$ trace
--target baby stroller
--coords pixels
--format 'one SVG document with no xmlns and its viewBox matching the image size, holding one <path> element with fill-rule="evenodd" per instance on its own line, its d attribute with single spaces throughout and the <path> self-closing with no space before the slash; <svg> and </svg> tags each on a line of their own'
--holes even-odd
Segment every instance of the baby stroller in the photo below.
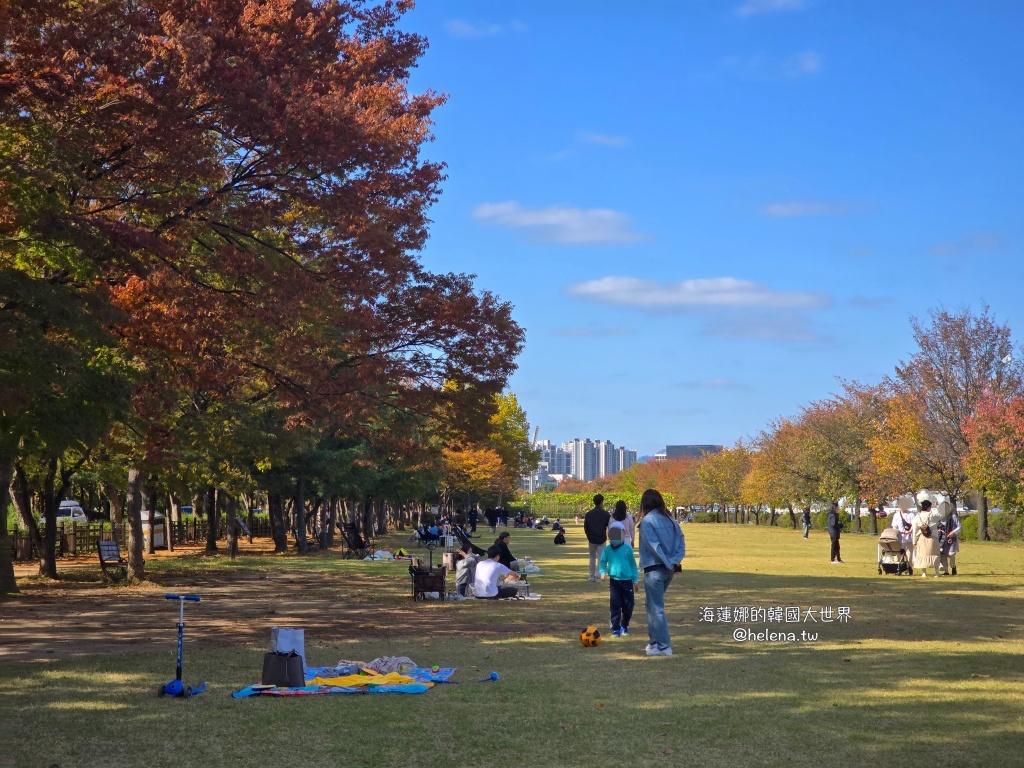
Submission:
<svg viewBox="0 0 1024 768">
<path fill-rule="evenodd" d="M 906 551 L 903 547 L 899 532 L 893 528 L 887 528 L 880 535 L 878 539 L 878 574 L 913 575 L 912 567 L 907 558 Z"/>
</svg>

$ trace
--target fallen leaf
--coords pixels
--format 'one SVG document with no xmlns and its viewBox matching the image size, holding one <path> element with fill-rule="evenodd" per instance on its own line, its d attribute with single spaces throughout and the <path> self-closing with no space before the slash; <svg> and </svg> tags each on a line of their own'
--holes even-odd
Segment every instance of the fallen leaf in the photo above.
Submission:
<svg viewBox="0 0 1024 768">
<path fill-rule="evenodd" d="M 603 702 L 597 702 L 596 705 L 599 708 L 601 708 L 605 706 Z"/>
<path fill-rule="evenodd" d="M 663 754 L 668 755 L 672 755 L 674 751 L 670 748 L 664 748 L 663 750 Z"/>
<path fill-rule="evenodd" d="M 971 676 L 972 678 L 989 679 L 991 678 L 991 675 L 985 674 L 972 674 Z"/>
<path fill-rule="evenodd" d="M 422 647 L 430 647 L 430 644 L 425 642 L 423 644 L 422 642 Z"/>
</svg>

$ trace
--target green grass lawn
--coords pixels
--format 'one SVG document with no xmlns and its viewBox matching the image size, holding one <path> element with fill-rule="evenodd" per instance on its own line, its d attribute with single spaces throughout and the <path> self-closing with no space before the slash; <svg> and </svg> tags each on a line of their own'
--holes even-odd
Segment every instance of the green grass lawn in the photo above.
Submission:
<svg viewBox="0 0 1024 768">
<path fill-rule="evenodd" d="M 376 620 L 326 637 L 307 629 L 307 655 L 311 664 L 406 654 L 420 663 L 458 666 L 457 685 L 438 686 L 424 695 L 230 699 L 229 693 L 259 678 L 264 643 L 229 627 L 213 639 L 190 626 L 186 634 L 186 682 L 208 679 L 210 691 L 190 701 L 157 699 L 156 687 L 174 675 L 174 615 L 161 626 L 167 647 L 159 652 L 115 653 L 0 666 L 0 766 L 470 766 L 885 766 L 1016 766 L 1024 763 L 1024 546 L 967 542 L 959 559 L 959 577 L 933 578 L 877 576 L 875 540 L 868 535 L 843 537 L 844 566 L 828 563 L 828 536 L 816 531 L 806 542 L 797 531 L 706 524 L 685 526 L 688 556 L 666 599 L 675 656 L 647 659 L 642 593 L 629 639 L 607 639 L 596 649 L 583 648 L 577 634 L 586 624 L 607 628 L 607 587 L 586 582 L 586 545 L 581 529 L 569 526 L 569 546 L 555 547 L 550 532 L 512 531 L 511 550 L 539 561 L 545 573 L 531 579 L 540 601 L 411 604 L 404 565 L 342 561 L 335 555 L 160 559 L 151 564 L 154 596 L 168 585 L 229 585 L 247 574 L 292 574 L 296 587 L 273 598 L 286 616 L 289 599 L 321 598 L 351 603 Z M 774 607 L 801 607 L 800 623 L 704 621 L 701 609 Z M 739 627 L 765 632 L 817 632 L 814 642 L 736 642 L 732 633 Z M 850 609 L 848 622 L 805 622 L 807 608 Z M 23 601 L 47 600 L 47 586 L 29 584 Z M 269 639 L 270 620 L 245 628 Z M 494 669 L 502 676 L 498 683 L 475 683 Z M 212 608 L 204 601 L 189 617 Z M 344 586 L 358 576 L 358 591 Z"/>
</svg>

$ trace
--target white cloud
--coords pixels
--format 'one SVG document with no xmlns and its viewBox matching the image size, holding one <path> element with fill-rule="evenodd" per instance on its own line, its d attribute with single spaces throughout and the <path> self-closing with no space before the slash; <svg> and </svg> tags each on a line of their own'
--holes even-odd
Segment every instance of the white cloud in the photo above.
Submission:
<svg viewBox="0 0 1024 768">
<path fill-rule="evenodd" d="M 1003 238 L 995 233 L 983 232 L 974 234 L 962 240 L 954 241 L 947 241 L 936 243 L 931 247 L 930 251 L 933 255 L 946 256 L 957 256 L 969 253 L 982 252 L 988 252 L 1000 249 L 1004 244 Z"/>
<path fill-rule="evenodd" d="M 822 57 L 814 51 L 804 51 L 782 59 L 759 53 L 748 56 L 734 56 L 723 59 L 719 64 L 719 71 L 742 79 L 760 81 L 777 81 L 793 79 L 817 74 L 822 68 Z"/>
<path fill-rule="evenodd" d="M 631 229 L 630 219 L 625 214 L 609 209 L 582 209 L 557 206 L 540 209 L 527 209 L 517 202 L 510 201 L 501 203 L 487 203 L 477 206 L 473 213 L 474 217 L 489 224 L 520 230 L 526 236 L 533 241 L 564 244 L 622 244 L 634 242 L 647 238 L 647 234 Z"/>
<path fill-rule="evenodd" d="M 827 342 L 829 338 L 812 329 L 810 319 L 805 313 L 788 311 L 771 313 L 761 311 L 732 314 L 721 314 L 709 317 L 702 335 L 717 338 L 803 344 Z"/>
<path fill-rule="evenodd" d="M 611 276 L 572 285 L 567 289 L 571 295 L 612 304 L 634 307 L 643 311 L 655 313 L 690 310 L 696 307 L 712 307 L 750 309 L 758 308 L 798 310 L 823 307 L 829 303 L 829 295 L 819 292 L 779 291 L 758 283 L 729 277 L 685 280 L 677 283 L 662 283 L 636 278 Z"/>
<path fill-rule="evenodd" d="M 804 200 L 795 200 L 765 204 L 760 210 L 766 216 L 780 218 L 845 214 L 851 210 L 848 204 L 824 201 Z"/>
<path fill-rule="evenodd" d="M 771 13 L 786 12 L 800 10 L 805 8 L 806 4 L 805 0 L 746 0 L 743 5 L 739 6 L 736 10 L 736 14 L 742 17 Z"/>
<path fill-rule="evenodd" d="M 582 133 L 579 138 L 584 142 L 603 146 L 616 147 L 626 146 L 630 143 L 629 139 L 625 137 L 608 135 L 596 133 Z"/>
<path fill-rule="evenodd" d="M 450 34 L 455 37 L 467 39 L 486 37 L 503 34 L 504 29 L 501 25 L 485 22 L 473 23 L 458 19 L 454 19 L 447 22 L 446 26 Z"/>
<path fill-rule="evenodd" d="M 799 77 L 805 75 L 817 74 L 821 67 L 821 58 L 816 52 L 810 51 L 806 51 L 795 55 L 786 60 L 783 65 L 783 73 L 789 77 Z"/>
</svg>

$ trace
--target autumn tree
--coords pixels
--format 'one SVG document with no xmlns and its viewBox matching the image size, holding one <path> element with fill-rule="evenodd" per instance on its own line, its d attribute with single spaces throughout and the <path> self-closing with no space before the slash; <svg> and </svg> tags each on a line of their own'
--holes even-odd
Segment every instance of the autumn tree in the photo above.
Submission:
<svg viewBox="0 0 1024 768">
<path fill-rule="evenodd" d="M 474 288 L 469 276 L 428 273 L 415 257 L 426 238 L 426 210 L 439 194 L 443 167 L 420 157 L 440 95 L 408 93 L 408 73 L 427 46 L 423 37 L 397 29 L 407 2 L 293 2 L 271 5 L 253 0 L 115 2 L 71 5 L 60 0 L 15 0 L 0 7 L 0 201 L 3 262 L 33 275 L 59 274 L 76 286 L 92 286 L 127 318 L 110 324 L 138 375 L 126 426 L 139 439 L 125 444 L 129 479 L 129 567 L 131 578 L 144 578 L 138 520 L 140 477 L 155 470 L 180 436 L 175 424 L 197 402 L 211 414 L 227 403 L 267 403 L 286 427 L 369 440 L 383 411 L 435 414 L 444 405 L 464 420 L 488 421 L 490 404 L 513 370 L 524 337 L 507 304 Z"/>
<path fill-rule="evenodd" d="M 969 485 L 965 460 L 970 450 L 967 427 L 975 415 L 979 403 L 986 394 L 1007 399 L 1021 392 L 1024 371 L 1020 362 L 1013 359 L 1010 328 L 994 320 L 987 305 L 978 316 L 966 309 L 954 314 L 941 309 L 929 312 L 929 325 L 924 325 L 914 317 L 911 322 L 918 349 L 911 358 L 897 366 L 893 385 L 897 395 L 906 398 L 905 407 L 915 421 L 911 436 L 917 441 L 909 450 L 923 454 L 922 462 L 927 466 L 941 469 L 942 490 L 954 500 L 962 497 Z M 981 488 L 983 498 L 979 510 L 979 538 L 987 538 L 987 511 L 986 488 Z"/>
<path fill-rule="evenodd" d="M 979 403 L 965 430 L 969 445 L 965 463 L 969 481 L 976 487 L 984 488 L 999 506 L 1019 509 L 1024 506 L 1024 397 L 1018 396 L 1005 400 L 993 395 L 986 395 Z"/>
<path fill-rule="evenodd" d="M 743 481 L 750 469 L 750 455 L 748 449 L 740 442 L 735 447 L 724 449 L 717 453 L 706 455 L 695 472 L 704 492 L 709 499 L 722 505 L 728 522 L 729 507 L 737 507 L 736 515 L 740 514 L 737 506 L 742 503 L 742 489 Z"/>
</svg>

